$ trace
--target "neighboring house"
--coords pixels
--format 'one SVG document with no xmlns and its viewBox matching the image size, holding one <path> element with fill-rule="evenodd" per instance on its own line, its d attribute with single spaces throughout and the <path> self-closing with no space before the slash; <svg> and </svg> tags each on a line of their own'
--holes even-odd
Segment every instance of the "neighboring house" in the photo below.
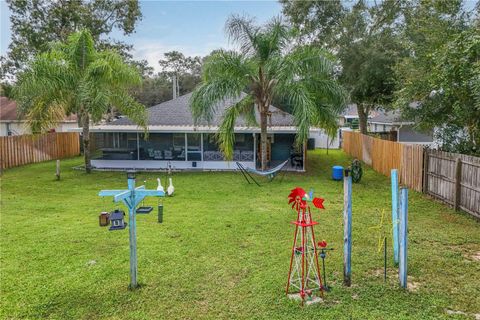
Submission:
<svg viewBox="0 0 480 320">
<path fill-rule="evenodd" d="M 90 130 L 93 135 L 91 142 L 93 154 L 92 166 L 96 168 L 111 169 L 164 169 L 170 166 L 175 169 L 231 170 L 237 168 L 235 162 L 237 161 L 250 168 L 258 168 L 260 164 L 260 127 L 248 127 L 242 118 L 237 119 L 235 127 L 235 143 L 233 157 L 233 161 L 226 161 L 216 142 L 215 135 L 219 128 L 225 109 L 240 100 L 244 95 L 234 100 L 227 100 L 217 105 L 216 112 L 210 123 L 202 122 L 195 124 L 190 110 L 190 93 L 152 107 L 148 108 L 148 138 L 144 140 L 144 131 L 126 117 L 107 123 L 92 126 Z M 305 148 L 299 151 L 294 148 L 296 129 L 292 116 L 270 105 L 271 115 L 268 120 L 268 129 L 270 145 L 267 151 L 270 167 L 276 166 L 286 160 L 290 160 L 288 169 L 304 171 L 303 161 L 305 153 Z M 256 117 L 259 122 L 258 111 Z"/>
<path fill-rule="evenodd" d="M 368 132 L 380 134 L 380 135 L 385 134 L 389 135 L 394 141 L 400 142 L 424 144 L 433 144 L 433 132 L 421 132 L 414 129 L 414 122 L 403 120 L 399 111 L 383 111 L 379 110 L 373 117 L 368 120 Z"/>
<path fill-rule="evenodd" d="M 17 110 L 17 106 L 16 102 L 5 97 L 0 97 L 0 136 L 7 136 L 16 135 L 31 134 L 31 130 L 27 124 L 26 120 L 19 116 Z M 77 127 L 78 127 L 77 121 L 77 117 L 74 115 L 68 117 L 63 121 L 58 124 L 56 128 L 52 128 L 52 131 L 61 132 L 65 132 Z"/>
<path fill-rule="evenodd" d="M 349 104 L 345 110 L 339 118 L 339 119 L 338 123 L 340 127 L 351 127 L 351 126 L 354 121 L 358 121 L 359 119 L 357 108 L 357 104 Z M 370 111 L 369 115 L 368 116 L 369 119 L 373 117 L 377 113 L 374 111 Z"/>
</svg>

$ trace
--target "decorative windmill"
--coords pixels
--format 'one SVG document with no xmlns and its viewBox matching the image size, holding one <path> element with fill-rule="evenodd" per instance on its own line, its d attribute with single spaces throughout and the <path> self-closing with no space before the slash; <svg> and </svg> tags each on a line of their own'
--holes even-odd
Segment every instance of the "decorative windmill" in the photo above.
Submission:
<svg viewBox="0 0 480 320">
<path fill-rule="evenodd" d="M 320 198 L 313 198 L 313 190 L 308 194 L 301 188 L 297 187 L 291 191 L 288 197 L 289 203 L 297 213 L 297 220 L 292 222 L 295 226 L 295 231 L 287 285 L 286 290 L 287 295 L 290 294 L 294 297 L 300 297 L 303 305 L 304 302 L 319 300 L 317 293 L 323 298 L 323 293 L 324 289 L 321 278 L 317 250 L 317 241 L 316 243 L 313 225 L 319 224 L 312 219 L 310 207 L 306 201 L 311 201 L 316 208 L 320 209 L 324 209 L 323 203 L 324 199 Z"/>
</svg>

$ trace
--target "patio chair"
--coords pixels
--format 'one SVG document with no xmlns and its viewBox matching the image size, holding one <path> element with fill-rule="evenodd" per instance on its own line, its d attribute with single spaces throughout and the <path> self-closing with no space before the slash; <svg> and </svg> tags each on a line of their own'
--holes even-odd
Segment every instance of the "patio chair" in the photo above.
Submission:
<svg viewBox="0 0 480 320">
<path fill-rule="evenodd" d="M 248 176 L 257 186 L 261 185 L 253 178 L 251 174 L 259 175 L 260 176 L 267 177 L 269 182 L 273 181 L 279 172 L 288 164 L 289 160 L 287 159 L 282 163 L 275 167 L 271 169 L 263 171 L 254 169 L 247 167 L 243 166 L 240 162 L 236 162 L 236 164 L 238 168 L 241 172 L 242 174 L 249 184 L 251 184 L 250 179 L 249 181 Z"/>
</svg>

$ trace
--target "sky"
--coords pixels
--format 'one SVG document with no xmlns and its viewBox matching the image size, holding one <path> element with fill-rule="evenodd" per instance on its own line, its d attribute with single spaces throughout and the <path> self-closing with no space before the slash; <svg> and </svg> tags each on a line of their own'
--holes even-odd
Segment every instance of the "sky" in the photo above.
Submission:
<svg viewBox="0 0 480 320">
<path fill-rule="evenodd" d="M 174 50 L 180 51 L 189 56 L 205 56 L 214 49 L 231 47 L 224 32 L 224 23 L 231 14 L 245 14 L 255 17 L 260 24 L 281 13 L 281 5 L 276 1 L 271 0 L 257 1 L 156 1 L 140 1 L 143 18 L 137 25 L 135 33 L 128 36 L 125 36 L 119 32 L 112 33 L 113 38 L 124 41 L 133 45 L 133 54 L 135 59 L 146 59 L 155 70 L 159 70 L 158 60 L 163 57 L 163 53 Z M 7 51 L 11 36 L 8 6 L 4 0 L 0 0 L 0 25 L 1 31 L 0 54 L 4 55 Z"/>
</svg>

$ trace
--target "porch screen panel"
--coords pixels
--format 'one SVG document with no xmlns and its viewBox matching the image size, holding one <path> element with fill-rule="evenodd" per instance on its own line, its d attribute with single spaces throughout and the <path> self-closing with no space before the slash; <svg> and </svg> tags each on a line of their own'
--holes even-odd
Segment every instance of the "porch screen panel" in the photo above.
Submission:
<svg viewBox="0 0 480 320">
<path fill-rule="evenodd" d="M 235 136 L 235 142 L 233 156 L 233 161 L 239 161 L 250 162 L 254 161 L 254 139 L 252 133 L 236 133 Z M 220 149 L 216 139 L 215 134 L 204 134 L 203 148 L 204 156 L 204 161 L 225 161 L 225 158 L 223 154 Z"/>
<path fill-rule="evenodd" d="M 154 160 L 177 161 L 185 161 L 185 137 L 184 133 L 150 133 L 146 141 L 143 134 L 141 134 L 139 143 L 140 147 L 140 160 Z"/>
<path fill-rule="evenodd" d="M 92 153 L 94 159 L 115 160 L 137 160 L 137 133 L 113 132 L 105 132 L 103 133 L 94 133 L 93 136 L 94 140 Z"/>
<path fill-rule="evenodd" d="M 200 161 L 202 160 L 201 147 L 201 134 L 199 133 L 188 133 L 187 136 L 187 151 L 188 155 L 187 160 L 190 161 Z"/>
</svg>

